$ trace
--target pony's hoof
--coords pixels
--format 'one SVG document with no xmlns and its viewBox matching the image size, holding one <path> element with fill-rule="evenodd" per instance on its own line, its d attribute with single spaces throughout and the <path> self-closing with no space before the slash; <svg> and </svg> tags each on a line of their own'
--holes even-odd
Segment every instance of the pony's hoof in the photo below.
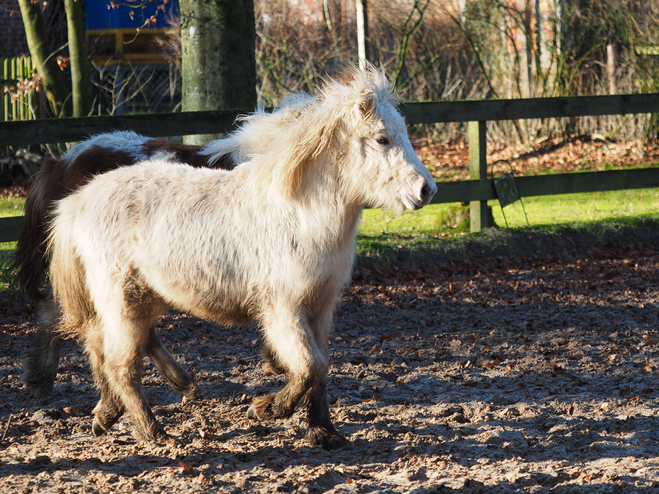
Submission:
<svg viewBox="0 0 659 494">
<path fill-rule="evenodd" d="M 348 447 L 352 447 L 352 443 L 342 435 L 335 431 L 328 431 L 324 428 L 317 427 L 308 429 L 306 437 L 307 442 L 311 446 L 321 446 L 325 449 L 330 450 Z"/>
<path fill-rule="evenodd" d="M 54 387 L 52 384 L 48 384 L 30 389 L 33 397 L 38 399 L 42 399 L 50 396 L 53 392 Z"/>
<path fill-rule="evenodd" d="M 25 373 L 21 378 L 25 388 L 29 390 L 33 397 L 39 399 L 47 397 L 53 393 L 54 385 L 54 379 L 46 378 L 28 367 Z M 30 364 L 26 363 L 27 367 Z"/>
<path fill-rule="evenodd" d="M 263 421 L 265 421 L 290 417 L 294 411 L 294 407 L 286 408 L 276 403 L 277 395 L 276 393 L 273 393 L 255 398 L 248 410 L 247 414 L 248 418 Z"/>
<path fill-rule="evenodd" d="M 205 398 L 204 394 L 200 388 L 196 386 L 192 386 L 184 396 L 189 400 L 201 400 Z"/>
<path fill-rule="evenodd" d="M 195 386 L 190 388 L 184 392 L 180 393 L 182 397 L 182 402 L 184 403 L 190 401 L 196 401 L 201 400 L 205 398 L 205 396 L 202 391 L 197 387 Z"/>
<path fill-rule="evenodd" d="M 154 434 L 153 442 L 160 443 L 160 444 L 165 443 L 172 441 L 170 437 L 164 430 L 161 430 Z"/>
<path fill-rule="evenodd" d="M 106 431 L 98 422 L 95 418 L 92 424 L 92 432 L 95 437 L 99 437 L 103 435 Z"/>
<path fill-rule="evenodd" d="M 155 443 L 162 444 L 166 443 L 171 440 L 169 436 L 161 425 L 157 423 L 157 426 L 152 426 L 149 431 L 144 431 L 134 430 L 134 436 L 138 441 L 145 442 L 150 442 Z"/>
</svg>

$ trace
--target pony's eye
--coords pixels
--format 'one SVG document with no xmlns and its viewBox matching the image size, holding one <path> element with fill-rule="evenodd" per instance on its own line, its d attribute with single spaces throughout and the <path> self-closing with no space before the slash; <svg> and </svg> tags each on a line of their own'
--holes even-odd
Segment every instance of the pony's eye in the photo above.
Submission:
<svg viewBox="0 0 659 494">
<path fill-rule="evenodd" d="M 381 136 L 376 139 L 376 142 L 381 145 L 389 145 L 390 143 L 389 139 L 387 137 Z"/>
</svg>

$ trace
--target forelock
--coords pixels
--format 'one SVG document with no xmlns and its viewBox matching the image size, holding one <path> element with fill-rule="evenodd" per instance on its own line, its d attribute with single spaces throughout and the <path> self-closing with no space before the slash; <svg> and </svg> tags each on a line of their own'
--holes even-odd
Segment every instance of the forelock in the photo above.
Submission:
<svg viewBox="0 0 659 494">
<path fill-rule="evenodd" d="M 399 103 L 384 72 L 369 63 L 365 69 L 354 66 L 347 68 L 340 79 L 328 79 L 318 93 L 320 98 L 332 105 L 340 104 L 349 107 L 371 97 L 376 107 L 382 104 L 390 104 L 395 106 Z"/>
</svg>

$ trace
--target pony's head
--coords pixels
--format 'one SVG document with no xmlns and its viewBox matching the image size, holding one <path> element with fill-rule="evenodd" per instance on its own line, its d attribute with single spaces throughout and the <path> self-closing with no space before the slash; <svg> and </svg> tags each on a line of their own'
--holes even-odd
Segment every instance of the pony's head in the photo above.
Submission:
<svg viewBox="0 0 659 494">
<path fill-rule="evenodd" d="M 352 69 L 347 83 L 330 83 L 322 90 L 325 101 L 330 104 L 345 100 L 351 108 L 349 118 L 345 119 L 345 159 L 341 160 L 342 178 L 357 202 L 370 206 L 391 209 L 399 213 L 407 209 L 416 210 L 428 204 L 437 190 L 434 180 L 414 151 L 409 139 L 404 119 L 397 108 L 398 100 L 393 94 L 388 81 L 383 72 L 373 67 L 364 70 Z"/>
<path fill-rule="evenodd" d="M 324 183 L 333 175 L 348 203 L 360 206 L 382 207 L 401 212 L 407 209 L 418 209 L 428 204 L 436 191 L 435 181 L 412 149 L 404 119 L 395 106 L 399 103 L 392 93 L 385 75 L 379 70 L 371 66 L 364 70 L 355 68 L 347 72 L 343 80 L 328 80 L 314 98 L 304 97 L 296 98 L 282 109 L 270 115 L 257 115 L 247 120 L 239 132 L 244 135 L 256 135 L 267 152 L 261 161 L 262 178 L 276 185 L 285 197 L 294 198 L 304 194 L 313 184 Z"/>
</svg>

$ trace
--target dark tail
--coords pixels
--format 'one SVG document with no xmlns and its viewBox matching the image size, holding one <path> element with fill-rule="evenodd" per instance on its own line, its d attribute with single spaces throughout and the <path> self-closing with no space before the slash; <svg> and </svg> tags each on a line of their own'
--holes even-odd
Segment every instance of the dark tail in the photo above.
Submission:
<svg viewBox="0 0 659 494">
<path fill-rule="evenodd" d="M 20 232 L 13 261 L 12 268 L 17 270 L 16 279 L 16 284 L 21 291 L 30 301 L 35 302 L 44 298 L 41 288 L 44 282 L 48 265 L 48 257 L 46 251 L 46 244 L 49 216 L 56 200 L 63 198 L 69 191 L 64 179 L 65 167 L 64 162 L 46 158 L 29 191 L 25 206 L 25 214 L 23 226 Z"/>
</svg>

